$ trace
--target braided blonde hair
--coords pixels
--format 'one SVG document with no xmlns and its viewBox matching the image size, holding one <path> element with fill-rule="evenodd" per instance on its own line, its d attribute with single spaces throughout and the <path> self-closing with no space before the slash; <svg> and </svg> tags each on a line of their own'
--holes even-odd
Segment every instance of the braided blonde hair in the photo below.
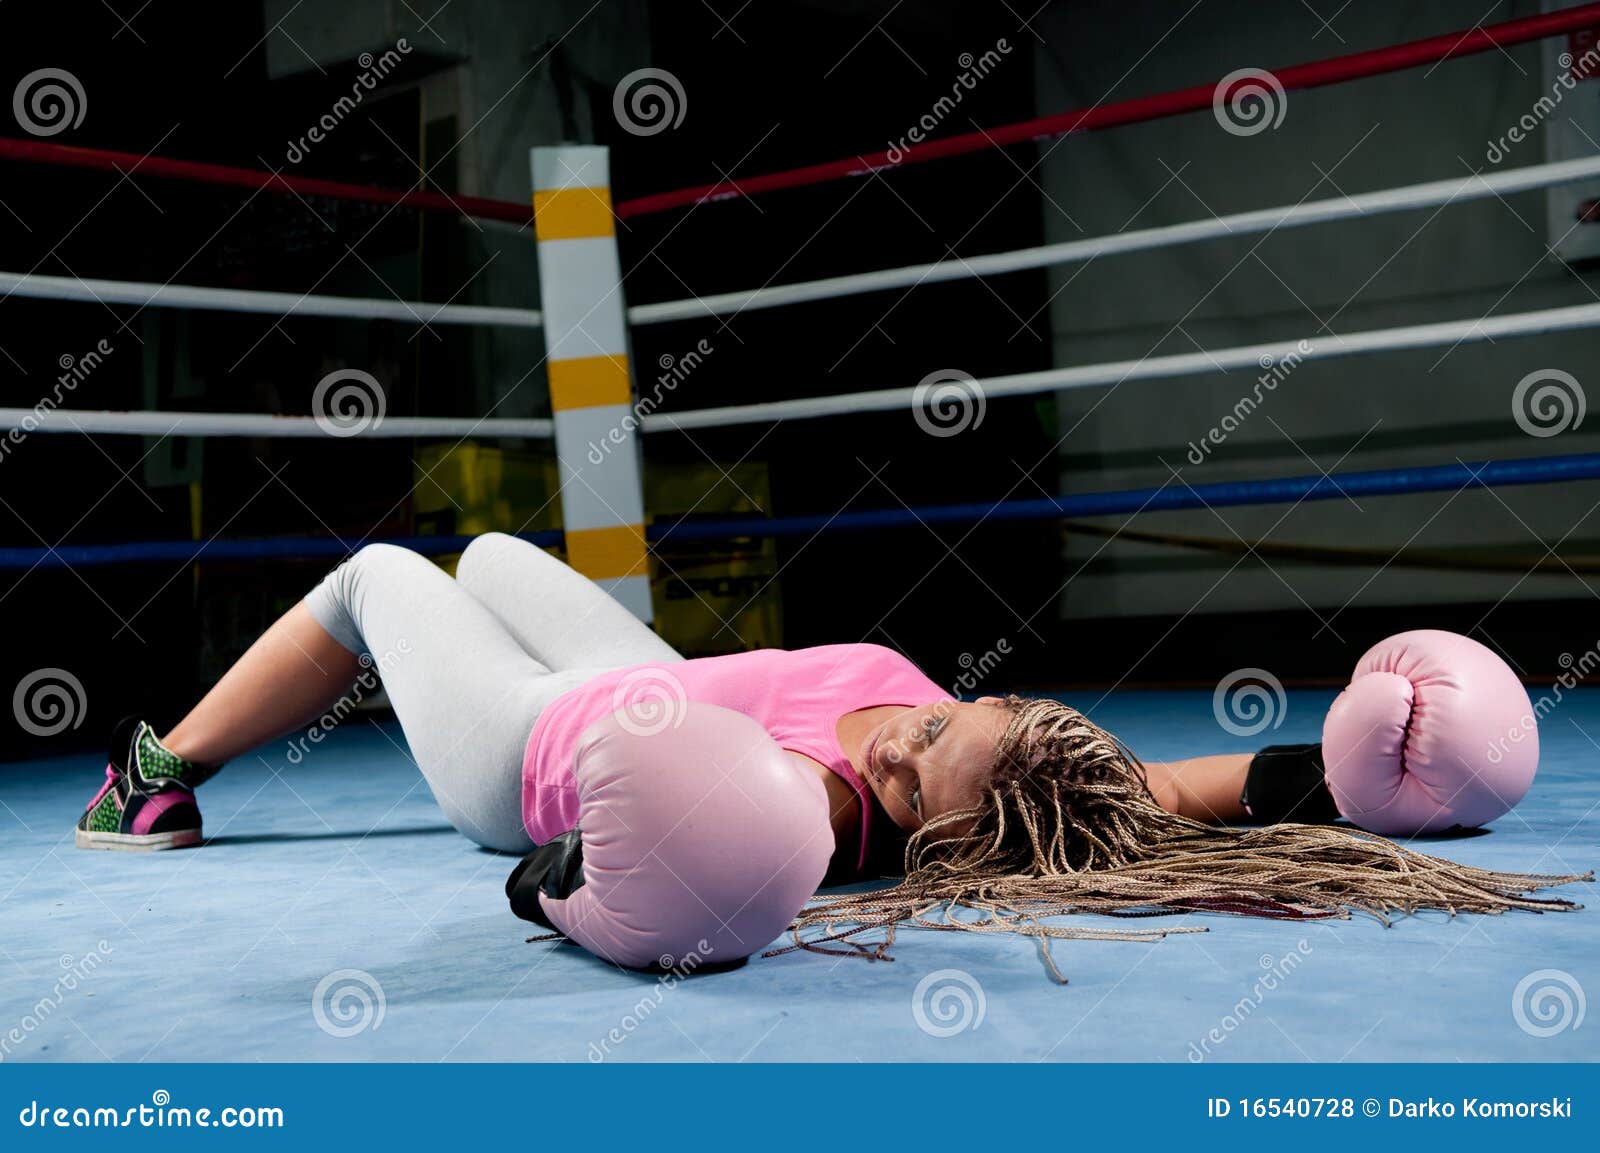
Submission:
<svg viewBox="0 0 1600 1153">
<path fill-rule="evenodd" d="M 1035 937 L 1053 979 L 1066 983 L 1050 955 L 1051 939 L 1159 940 L 1169 933 L 1204 932 L 1201 926 L 1126 929 L 1045 923 L 1046 918 L 1087 912 L 1125 918 L 1209 912 L 1283 919 L 1347 918 L 1353 910 L 1369 913 L 1387 925 L 1390 914 L 1429 909 L 1484 913 L 1578 909 L 1572 901 L 1527 895 L 1533 890 L 1594 878 L 1592 874 L 1545 875 L 1488 871 L 1420 853 L 1377 835 L 1342 827 L 1288 824 L 1246 829 L 1210 826 L 1163 810 L 1147 787 L 1144 767 L 1118 739 L 1064 703 L 1012 696 L 1004 702 L 1012 715 L 998 746 L 998 766 L 978 806 L 931 819 L 910 836 L 905 850 L 904 879 L 888 888 L 821 899 L 802 911 L 790 927 L 794 943 L 767 954 L 805 950 L 885 960 L 900 923 L 941 931 L 1002 932 Z M 857 938 L 880 928 L 885 938 L 868 944 Z"/>
</svg>

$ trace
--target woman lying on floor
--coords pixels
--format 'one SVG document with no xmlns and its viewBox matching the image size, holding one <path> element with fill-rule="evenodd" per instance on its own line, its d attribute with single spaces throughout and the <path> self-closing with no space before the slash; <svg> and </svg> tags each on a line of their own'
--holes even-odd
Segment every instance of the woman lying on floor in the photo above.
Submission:
<svg viewBox="0 0 1600 1153">
<path fill-rule="evenodd" d="M 200 843 L 202 822 L 193 790 L 226 762 L 321 716 L 374 660 L 418 766 L 451 824 L 481 846 L 514 853 L 555 841 L 578 826 L 581 799 L 572 770 L 584 732 L 633 698 L 676 695 L 751 717 L 826 792 L 831 882 L 903 872 L 901 884 L 812 906 L 800 918 L 806 925 L 891 925 L 955 902 L 986 911 L 1016 931 L 1048 935 L 1117 935 L 1111 931 L 1042 929 L 1037 918 L 1064 911 L 1201 910 L 1293 917 L 1427 908 L 1486 912 L 1573 907 L 1527 896 L 1527 891 L 1582 878 L 1490 872 L 1423 856 L 1386 840 L 1327 825 L 1353 805 L 1374 817 L 1366 826 L 1392 832 L 1396 815 L 1417 831 L 1467 820 L 1480 780 L 1420 794 L 1394 759 L 1352 735 L 1357 765 L 1340 800 L 1326 785 L 1320 745 L 1143 765 L 1115 738 L 1057 700 L 1013 697 L 955 701 L 900 654 L 876 645 L 852 644 L 686 660 L 600 588 L 541 549 L 513 537 L 489 533 L 466 548 L 454 579 L 419 554 L 389 545 L 368 545 L 342 564 L 266 632 L 176 726 L 161 734 L 142 721 L 124 721 L 114 736 L 106 782 L 78 823 L 77 845 L 88 849 L 163 849 Z M 1393 701 L 1360 704 L 1350 724 L 1382 730 Z"/>
</svg>

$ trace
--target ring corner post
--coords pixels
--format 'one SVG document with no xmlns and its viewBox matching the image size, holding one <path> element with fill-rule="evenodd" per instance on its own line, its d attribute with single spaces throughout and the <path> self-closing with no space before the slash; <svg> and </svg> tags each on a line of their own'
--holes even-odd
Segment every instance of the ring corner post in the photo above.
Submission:
<svg viewBox="0 0 1600 1153">
<path fill-rule="evenodd" d="M 643 489 L 625 306 L 610 189 L 608 148 L 595 146 L 563 145 L 530 149 L 534 213 L 550 393 L 568 563 L 600 585 L 646 623 L 653 619 L 644 517 Z"/>
</svg>

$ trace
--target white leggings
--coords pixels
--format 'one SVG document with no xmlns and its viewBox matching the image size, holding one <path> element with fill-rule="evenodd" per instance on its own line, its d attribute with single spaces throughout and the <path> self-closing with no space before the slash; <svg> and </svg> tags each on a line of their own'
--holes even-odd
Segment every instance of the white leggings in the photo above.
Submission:
<svg viewBox="0 0 1600 1153">
<path fill-rule="evenodd" d="M 605 591 L 540 548 L 515 537 L 494 533 L 474 538 L 461 557 L 455 579 L 418 553 L 388 544 L 367 545 L 331 572 L 304 600 L 314 619 L 351 653 L 371 655 L 418 766 L 447 818 L 458 830 L 481 845 L 504 851 L 525 851 L 533 845 L 521 821 L 521 769 L 526 743 L 537 716 L 553 699 L 597 673 L 634 664 L 682 660 L 681 656 Z"/>
</svg>

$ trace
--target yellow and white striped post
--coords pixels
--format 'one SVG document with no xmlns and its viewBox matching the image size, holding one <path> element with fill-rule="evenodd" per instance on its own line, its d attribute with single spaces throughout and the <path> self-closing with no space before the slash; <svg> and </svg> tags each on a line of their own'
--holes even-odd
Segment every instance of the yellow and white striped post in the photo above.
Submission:
<svg viewBox="0 0 1600 1153">
<path fill-rule="evenodd" d="M 644 622 L 652 620 L 639 452 L 627 339 L 627 324 L 610 194 L 608 150 L 601 146 L 534 147 L 531 152 L 535 219 L 549 385 L 560 479 L 568 563 L 602 586 Z"/>
</svg>

